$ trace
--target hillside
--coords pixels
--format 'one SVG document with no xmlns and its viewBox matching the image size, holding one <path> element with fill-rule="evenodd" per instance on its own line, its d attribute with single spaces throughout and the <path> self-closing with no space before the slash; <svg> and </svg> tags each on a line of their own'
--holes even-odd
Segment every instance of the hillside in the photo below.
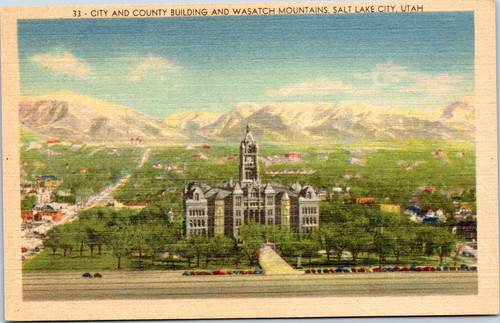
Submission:
<svg viewBox="0 0 500 323">
<path fill-rule="evenodd" d="M 473 106 L 465 102 L 460 101 L 453 103 L 446 107 L 438 107 L 434 109 L 420 110 L 409 110 L 382 108 L 366 106 L 351 103 L 329 104 L 310 104 L 286 103 L 263 105 L 247 103 L 238 105 L 235 109 L 219 117 L 212 123 L 200 128 L 195 132 L 201 135 L 212 138 L 221 138 L 238 139 L 246 126 L 250 124 L 254 132 L 261 140 L 274 141 L 279 141 L 291 139 L 300 140 L 344 140 L 386 138 L 405 139 L 433 138 L 445 140 L 449 139 L 474 140 L 474 111 Z"/>
<path fill-rule="evenodd" d="M 347 102 L 314 104 L 300 103 L 288 103 L 266 104 L 244 103 L 239 104 L 232 110 L 226 113 L 186 111 L 172 114 L 160 121 L 132 109 L 75 93 L 61 92 L 35 97 L 23 97 L 19 104 L 19 118 L 23 126 L 33 133 L 52 137 L 101 141 L 123 141 L 138 137 L 168 144 L 196 142 L 203 142 L 209 140 L 240 140 L 246 126 L 250 124 L 255 135 L 262 141 L 302 141 L 315 140 L 319 141 L 391 139 L 414 140 L 428 139 L 474 141 L 474 109 L 470 98 L 455 102 L 447 106 L 430 109 L 411 110 L 374 107 Z"/>
<path fill-rule="evenodd" d="M 34 97 L 23 97 L 19 104 L 19 118 L 21 123 L 30 130 L 43 135 L 61 138 L 80 139 L 102 141 L 117 141 L 126 140 L 132 137 L 139 137 L 144 139 L 159 138 L 167 138 L 168 142 L 184 142 L 190 137 L 182 130 L 175 129 L 144 114 L 126 107 L 109 103 L 98 99 L 70 92 L 61 92 Z"/>
</svg>

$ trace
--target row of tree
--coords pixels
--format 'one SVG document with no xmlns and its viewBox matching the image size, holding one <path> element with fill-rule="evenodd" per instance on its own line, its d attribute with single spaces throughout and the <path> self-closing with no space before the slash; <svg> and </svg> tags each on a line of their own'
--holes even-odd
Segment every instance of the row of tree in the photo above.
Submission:
<svg viewBox="0 0 500 323">
<path fill-rule="evenodd" d="M 84 250 L 89 250 L 91 257 L 102 254 L 103 247 L 117 258 L 117 269 L 121 268 L 122 259 L 129 256 L 133 253 L 138 253 L 140 261 L 149 256 L 153 267 L 158 254 L 167 254 L 167 264 L 172 255 L 176 254 L 187 260 L 190 268 L 194 259 L 200 268 L 201 258 L 205 260 L 205 268 L 212 259 L 219 259 L 225 266 L 226 259 L 231 257 L 236 267 L 244 257 L 248 260 L 249 266 L 254 266 L 258 257 L 258 252 L 265 235 L 265 228 L 259 224 L 255 223 L 247 224 L 241 228 L 241 235 L 242 243 L 238 244 L 230 237 L 223 235 L 208 237 L 204 235 L 191 235 L 186 238 L 183 234 L 184 218 L 178 215 L 173 221 L 169 220 L 164 212 L 158 212 L 159 206 L 151 206 L 140 211 L 134 210 L 124 210 L 118 211 L 108 208 L 93 208 L 81 212 L 79 220 L 63 225 L 57 226 L 49 232 L 48 237 L 45 241 L 45 246 L 54 252 L 61 249 L 64 257 L 75 251 L 82 257 Z"/>
</svg>

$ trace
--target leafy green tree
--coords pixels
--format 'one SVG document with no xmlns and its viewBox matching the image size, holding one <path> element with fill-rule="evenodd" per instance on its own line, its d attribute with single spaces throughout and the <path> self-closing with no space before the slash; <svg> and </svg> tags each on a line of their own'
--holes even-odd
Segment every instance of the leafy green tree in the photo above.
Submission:
<svg viewBox="0 0 500 323">
<path fill-rule="evenodd" d="M 310 268 L 312 265 L 312 258 L 316 256 L 318 256 L 319 244 L 317 240 L 311 239 L 302 239 L 302 240 L 298 242 L 298 244 L 297 248 L 300 252 L 300 256 L 308 258 Z"/>
<path fill-rule="evenodd" d="M 207 243 L 207 238 L 205 235 L 199 234 L 190 234 L 187 240 L 189 247 L 196 257 L 197 261 L 197 266 L 199 269 L 200 265 L 200 259 L 203 254 L 204 251 Z"/>
<path fill-rule="evenodd" d="M 347 244 L 346 248 L 351 252 L 352 258 L 356 264 L 358 256 L 361 252 L 366 252 L 371 248 L 373 240 L 373 234 L 370 230 L 368 224 L 368 219 L 353 221 L 346 223 L 346 228 L 344 232 L 346 236 L 347 240 Z"/>
<path fill-rule="evenodd" d="M 50 247 L 53 251 L 54 255 L 58 248 L 63 249 L 63 256 L 66 257 L 68 250 L 72 249 L 72 246 L 75 242 L 74 236 L 74 232 L 69 225 L 65 225 L 61 226 L 56 226 L 49 232 L 49 236 L 45 242 L 45 246 Z"/>
<path fill-rule="evenodd" d="M 374 235 L 373 248 L 373 252 L 379 256 L 379 267 L 386 262 L 386 257 L 391 253 L 393 249 L 392 245 L 392 241 L 390 233 L 382 230 L 376 230 Z"/>
<path fill-rule="evenodd" d="M 225 259 L 231 256 L 235 250 L 235 241 L 231 238 L 225 235 L 218 235 L 211 239 L 210 244 L 213 246 L 210 248 L 212 252 L 212 256 L 220 259 L 223 265 L 225 263 Z"/>
<path fill-rule="evenodd" d="M 140 223 L 142 224 L 137 224 L 132 226 L 132 240 L 133 240 L 132 244 L 133 248 L 139 252 L 139 260 L 142 260 L 143 254 L 147 249 L 148 251 L 148 238 L 151 234 L 150 230 L 151 228 L 150 226 Z"/>
<path fill-rule="evenodd" d="M 452 233 L 446 228 L 440 227 L 433 227 L 430 231 L 429 239 L 428 244 L 428 251 L 432 250 L 434 254 L 438 255 L 440 259 L 440 265 L 444 264 L 443 263 L 443 258 L 449 255 L 455 246 L 457 240 L 456 236 Z"/>
<path fill-rule="evenodd" d="M 174 248 L 175 252 L 179 254 L 184 258 L 188 260 L 188 265 L 190 269 L 192 260 L 196 257 L 195 249 L 189 244 L 187 239 L 183 239 L 179 240 L 174 246 Z"/>
<path fill-rule="evenodd" d="M 336 246 L 335 233 L 336 235 L 336 225 L 333 223 L 327 223 L 327 224 L 320 226 L 319 230 L 313 232 L 314 237 L 317 241 L 321 249 L 325 250 L 327 257 L 327 264 L 331 263 L 330 262 L 330 257 L 332 253 Z"/>
<path fill-rule="evenodd" d="M 25 195 L 21 200 L 21 210 L 31 210 L 35 207 L 36 203 L 36 196 L 34 195 Z"/>
<path fill-rule="evenodd" d="M 121 269 L 121 262 L 122 258 L 130 254 L 132 246 L 133 241 L 130 228 L 126 225 L 120 224 L 112 227 L 110 233 L 110 237 L 108 241 L 108 247 L 112 252 L 115 257 L 117 257 L 117 269 Z"/>
<path fill-rule="evenodd" d="M 402 230 L 393 231 L 389 233 L 390 237 L 392 240 L 391 247 L 396 258 L 397 265 L 399 266 L 400 262 L 400 256 L 407 256 L 412 254 L 413 248 L 416 243 L 417 239 L 416 234 L 410 230 L 406 229 L 400 229 Z"/>
<path fill-rule="evenodd" d="M 242 242 L 242 249 L 247 256 L 249 261 L 249 266 L 251 267 L 258 256 L 260 247 L 264 239 L 265 232 L 265 228 L 260 224 L 254 221 L 250 221 L 250 222 L 241 226 L 240 233 L 240 238 Z"/>
</svg>

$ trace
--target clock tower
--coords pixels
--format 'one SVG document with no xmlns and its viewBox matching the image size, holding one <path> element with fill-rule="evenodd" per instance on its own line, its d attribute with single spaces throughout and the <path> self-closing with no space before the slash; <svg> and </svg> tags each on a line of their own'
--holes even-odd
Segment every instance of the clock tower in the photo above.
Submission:
<svg viewBox="0 0 500 323">
<path fill-rule="evenodd" d="M 239 177 L 242 182 L 253 181 L 259 181 L 259 174 L 258 151 L 258 145 L 253 136 L 248 125 L 247 125 L 245 137 L 241 143 L 240 148 L 240 166 Z"/>
</svg>

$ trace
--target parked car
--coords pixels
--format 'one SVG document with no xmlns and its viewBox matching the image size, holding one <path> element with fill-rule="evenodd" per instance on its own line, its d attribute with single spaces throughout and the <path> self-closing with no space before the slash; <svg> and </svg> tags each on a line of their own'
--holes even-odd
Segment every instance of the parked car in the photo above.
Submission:
<svg viewBox="0 0 500 323">
<path fill-rule="evenodd" d="M 460 267 L 461 270 L 471 270 L 468 268 L 470 267 L 465 264 L 461 264 Z"/>
<path fill-rule="evenodd" d="M 83 274 L 82 273 L 82 277 L 87 278 L 93 278 L 93 275 L 87 272 Z"/>
<path fill-rule="evenodd" d="M 96 273 L 92 276 L 95 278 L 102 278 L 102 274 L 98 273 Z"/>
<path fill-rule="evenodd" d="M 182 275 L 185 276 L 190 276 L 191 274 L 191 272 L 187 270 L 183 272 Z"/>
<path fill-rule="evenodd" d="M 373 267 L 372 270 L 374 272 L 380 272 L 380 267 Z"/>
<path fill-rule="evenodd" d="M 401 271 L 400 267 L 399 266 L 395 266 L 391 268 L 390 271 L 394 272 Z"/>
</svg>

